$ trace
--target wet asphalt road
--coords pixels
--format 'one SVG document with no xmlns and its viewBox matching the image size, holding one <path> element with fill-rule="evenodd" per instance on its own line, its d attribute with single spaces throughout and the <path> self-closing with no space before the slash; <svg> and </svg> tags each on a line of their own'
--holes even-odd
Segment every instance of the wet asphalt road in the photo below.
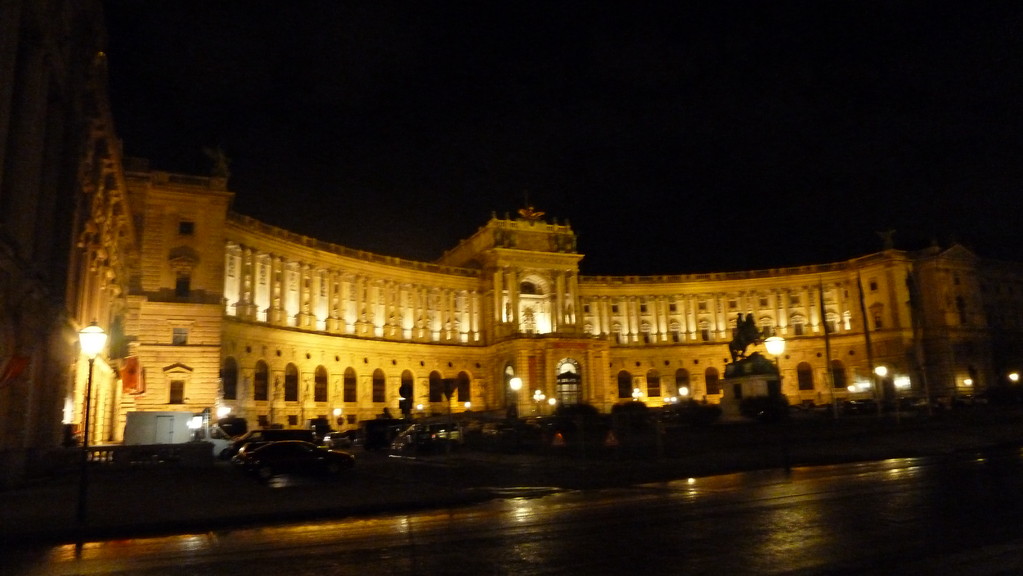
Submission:
<svg viewBox="0 0 1023 576">
<path fill-rule="evenodd" d="M 464 508 L 162 537 L 21 549 L 4 560 L 0 574 L 250 575 L 255 574 L 305 575 L 560 574 L 1023 574 L 1023 457 L 1019 449 L 1000 449 L 938 457 L 898 459 L 878 462 L 742 473 L 603 490 L 556 491 L 526 487 L 503 490 L 499 499 Z"/>
</svg>

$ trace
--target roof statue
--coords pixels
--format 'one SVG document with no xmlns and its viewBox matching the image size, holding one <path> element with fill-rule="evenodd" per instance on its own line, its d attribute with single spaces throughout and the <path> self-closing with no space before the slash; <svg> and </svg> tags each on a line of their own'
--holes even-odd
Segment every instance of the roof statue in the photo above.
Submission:
<svg viewBox="0 0 1023 576">
<path fill-rule="evenodd" d="M 535 210 L 533 206 L 528 206 L 518 210 L 518 214 L 524 219 L 530 222 L 535 222 L 540 220 L 545 214 L 545 212 Z"/>
</svg>

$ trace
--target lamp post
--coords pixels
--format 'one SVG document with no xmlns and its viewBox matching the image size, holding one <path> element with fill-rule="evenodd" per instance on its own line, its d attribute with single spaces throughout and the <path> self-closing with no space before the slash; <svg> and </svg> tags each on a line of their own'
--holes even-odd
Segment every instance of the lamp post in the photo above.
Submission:
<svg viewBox="0 0 1023 576">
<path fill-rule="evenodd" d="M 769 354 L 774 356 L 778 373 L 778 377 L 779 393 L 781 390 L 781 383 L 782 379 L 780 367 L 780 356 L 784 353 L 786 346 L 786 341 L 783 337 L 777 336 L 772 336 L 765 339 L 764 343 Z"/>
<path fill-rule="evenodd" d="M 521 378 L 515 376 L 510 379 L 508 383 L 510 390 L 513 392 L 512 397 L 512 403 L 508 406 L 507 415 L 509 419 L 518 419 L 518 412 L 519 392 L 521 389 L 523 384 Z"/>
<path fill-rule="evenodd" d="M 782 395 L 782 378 L 780 366 L 780 358 L 784 353 L 786 346 L 786 342 L 784 338 L 779 336 L 772 336 L 765 339 L 764 343 L 767 350 L 775 359 L 778 378 L 778 394 Z M 783 466 L 787 474 L 791 471 L 790 463 L 786 423 L 782 420 L 781 437 Z"/>
<path fill-rule="evenodd" d="M 884 388 L 884 381 L 888 373 L 888 368 L 883 365 L 879 365 L 874 368 L 874 373 L 877 377 L 876 384 L 876 394 L 878 398 L 878 414 L 881 415 L 885 395 Z M 896 409 L 896 414 L 897 424 L 900 420 L 900 416 L 897 407 Z M 897 403 L 897 394 L 896 396 L 896 405 Z"/>
<path fill-rule="evenodd" d="M 88 357 L 88 372 L 84 406 L 83 440 L 78 501 L 76 518 L 79 526 L 83 526 L 86 521 L 86 503 L 88 488 L 88 472 L 91 402 L 91 395 L 93 379 L 93 369 L 95 360 L 105 345 L 107 338 L 107 334 L 94 320 L 90 325 L 82 329 L 79 334 L 81 352 Z"/>
</svg>

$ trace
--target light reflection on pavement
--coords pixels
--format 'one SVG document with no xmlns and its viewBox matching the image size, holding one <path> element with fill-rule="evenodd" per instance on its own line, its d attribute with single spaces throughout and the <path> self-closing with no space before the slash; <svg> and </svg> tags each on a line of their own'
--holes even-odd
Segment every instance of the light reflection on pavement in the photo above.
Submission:
<svg viewBox="0 0 1023 576">
<path fill-rule="evenodd" d="M 501 498 L 470 507 L 173 536 L 99 542 L 27 551 L 6 575 L 117 574 L 283 574 L 292 575 L 361 574 L 593 574 L 642 572 L 646 574 L 816 574 L 827 572 L 866 574 L 944 574 L 953 565 L 957 574 L 1023 573 L 1023 561 L 1014 546 L 1023 541 L 1023 493 L 1000 490 L 1022 484 L 1019 450 L 949 459 L 893 459 L 880 462 L 754 472 L 647 484 L 626 488 L 585 491 L 558 491 L 543 487 L 502 488 Z"/>
</svg>

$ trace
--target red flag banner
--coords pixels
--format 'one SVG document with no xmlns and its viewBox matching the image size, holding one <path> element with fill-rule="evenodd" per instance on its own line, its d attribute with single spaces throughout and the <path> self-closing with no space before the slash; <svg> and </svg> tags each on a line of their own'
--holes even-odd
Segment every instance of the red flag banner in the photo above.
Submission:
<svg viewBox="0 0 1023 576">
<path fill-rule="evenodd" d="M 30 358 L 22 355 L 14 354 L 4 362 L 2 370 L 0 370 L 0 388 L 10 383 L 20 375 L 28 365 Z"/>
<path fill-rule="evenodd" d="M 122 387 L 123 393 L 137 395 L 145 392 L 144 374 L 137 356 L 131 356 L 124 359 L 121 371 Z"/>
</svg>

